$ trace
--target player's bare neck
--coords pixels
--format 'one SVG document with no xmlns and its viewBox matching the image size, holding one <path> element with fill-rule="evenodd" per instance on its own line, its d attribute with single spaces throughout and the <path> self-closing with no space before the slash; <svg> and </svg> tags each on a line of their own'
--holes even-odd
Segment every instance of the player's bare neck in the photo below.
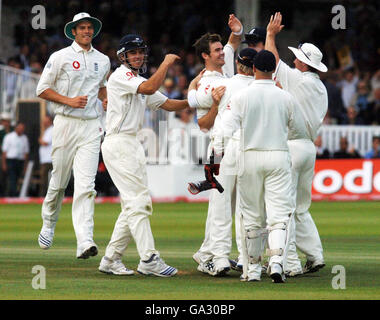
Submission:
<svg viewBox="0 0 380 320">
<path fill-rule="evenodd" d="M 217 66 L 209 64 L 206 64 L 205 67 L 206 70 L 209 71 L 215 71 L 221 73 L 223 73 L 222 68 L 221 66 Z"/>
</svg>

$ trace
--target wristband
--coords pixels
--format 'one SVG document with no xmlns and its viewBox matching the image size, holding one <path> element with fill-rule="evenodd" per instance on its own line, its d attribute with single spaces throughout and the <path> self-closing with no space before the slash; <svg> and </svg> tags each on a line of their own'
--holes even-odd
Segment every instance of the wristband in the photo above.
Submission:
<svg viewBox="0 0 380 320">
<path fill-rule="evenodd" d="M 243 26 L 242 26 L 239 32 L 233 32 L 234 35 L 239 36 L 243 34 Z"/>
</svg>

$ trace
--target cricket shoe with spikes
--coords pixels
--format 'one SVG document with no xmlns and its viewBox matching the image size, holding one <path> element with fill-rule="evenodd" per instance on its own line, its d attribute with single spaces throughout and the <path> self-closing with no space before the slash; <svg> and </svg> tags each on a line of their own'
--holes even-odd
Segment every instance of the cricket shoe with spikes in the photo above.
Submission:
<svg viewBox="0 0 380 320">
<path fill-rule="evenodd" d="M 54 236 L 54 230 L 48 228 L 42 227 L 41 231 L 38 238 L 39 247 L 45 250 L 49 249 L 52 245 Z"/>
<path fill-rule="evenodd" d="M 208 274 L 212 276 L 213 276 L 217 275 L 216 268 L 215 269 L 215 265 L 212 261 L 208 261 L 205 263 L 200 263 L 197 268 L 197 270 L 203 273 Z"/>
<path fill-rule="evenodd" d="M 153 275 L 161 277 L 170 277 L 175 275 L 178 271 L 177 269 L 166 264 L 163 259 L 160 258 L 159 255 L 153 254 L 149 260 L 147 261 L 140 261 L 137 270 L 140 274 L 149 275 Z"/>
<path fill-rule="evenodd" d="M 325 263 L 322 261 L 315 261 L 307 260 L 305 265 L 303 269 L 303 273 L 305 274 L 308 273 L 312 273 L 317 272 L 317 271 L 325 266 Z"/>
<path fill-rule="evenodd" d="M 108 274 L 124 276 L 133 275 L 134 271 L 129 269 L 124 265 L 120 259 L 118 260 L 111 260 L 104 256 L 101 261 L 99 267 L 99 271 Z"/>
<path fill-rule="evenodd" d="M 272 263 L 272 265 L 268 268 L 269 274 L 272 280 L 272 282 L 277 283 L 284 283 L 285 281 L 285 274 L 284 274 L 282 266 L 278 263 Z"/>
</svg>

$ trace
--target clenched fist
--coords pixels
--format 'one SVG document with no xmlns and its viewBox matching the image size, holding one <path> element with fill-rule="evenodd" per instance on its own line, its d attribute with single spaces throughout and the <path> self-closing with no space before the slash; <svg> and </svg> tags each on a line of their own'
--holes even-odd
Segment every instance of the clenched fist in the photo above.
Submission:
<svg viewBox="0 0 380 320">
<path fill-rule="evenodd" d="M 79 97 L 71 98 L 70 97 L 70 102 L 67 104 L 73 108 L 83 108 L 87 105 L 88 97 L 86 96 L 77 96 Z"/>
<path fill-rule="evenodd" d="M 172 54 L 167 54 L 164 59 L 163 63 L 168 64 L 170 66 L 176 62 L 176 61 L 181 59 L 180 58 L 178 55 Z"/>
</svg>

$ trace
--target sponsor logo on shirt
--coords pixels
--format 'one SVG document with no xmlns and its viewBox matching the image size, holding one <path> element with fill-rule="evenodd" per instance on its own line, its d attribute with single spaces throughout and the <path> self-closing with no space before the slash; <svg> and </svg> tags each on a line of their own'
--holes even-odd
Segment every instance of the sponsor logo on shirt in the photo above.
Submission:
<svg viewBox="0 0 380 320">
<path fill-rule="evenodd" d="M 74 61 L 73 64 L 74 69 L 76 69 L 76 70 L 80 68 L 80 63 L 78 61 Z"/>
<path fill-rule="evenodd" d="M 210 87 L 210 86 L 209 84 L 206 88 L 205 86 L 205 94 L 207 94 Z"/>
</svg>

